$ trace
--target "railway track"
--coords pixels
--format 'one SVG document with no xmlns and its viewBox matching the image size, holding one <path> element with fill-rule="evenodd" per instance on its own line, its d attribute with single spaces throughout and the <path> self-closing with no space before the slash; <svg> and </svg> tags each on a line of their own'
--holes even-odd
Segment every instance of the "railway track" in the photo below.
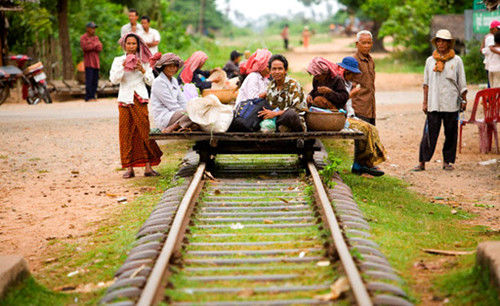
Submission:
<svg viewBox="0 0 500 306">
<path fill-rule="evenodd" d="M 162 200 L 137 235 L 138 239 L 127 260 L 117 273 L 117 279 L 100 302 L 104 304 L 127 305 L 149 305 L 161 303 L 177 305 L 298 305 L 339 303 L 346 305 L 356 304 L 361 305 L 385 304 L 392 305 L 411 305 L 405 298 L 405 293 L 392 283 L 399 279 L 373 242 L 366 240 L 363 234 L 368 225 L 354 205 L 350 191 L 346 185 L 334 192 L 338 200 L 341 216 L 336 216 L 329 199 L 329 191 L 325 190 L 314 163 L 307 163 L 309 176 L 305 179 L 297 179 L 298 173 L 304 172 L 296 158 L 290 156 L 254 157 L 223 156 L 217 159 L 216 179 L 204 180 L 205 164 L 200 162 L 190 180 L 166 192 Z M 342 276 L 348 279 L 350 289 L 334 301 L 326 297 L 331 291 L 331 285 Z M 357 255 L 366 259 L 352 258 L 354 247 Z"/>
</svg>

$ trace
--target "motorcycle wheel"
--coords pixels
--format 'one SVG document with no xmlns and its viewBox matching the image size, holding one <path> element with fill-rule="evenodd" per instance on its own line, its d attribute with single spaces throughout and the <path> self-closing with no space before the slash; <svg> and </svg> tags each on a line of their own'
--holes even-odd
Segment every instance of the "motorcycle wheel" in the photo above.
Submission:
<svg viewBox="0 0 500 306">
<path fill-rule="evenodd" d="M 48 104 L 52 103 L 52 99 L 49 91 L 45 84 L 39 84 L 37 85 L 38 89 L 38 96 L 42 99 L 43 99 L 46 104 Z"/>
<path fill-rule="evenodd" d="M 10 94 L 10 88 L 7 86 L 2 87 L 4 88 L 0 88 L 0 105 L 4 103 L 9 96 Z"/>
<path fill-rule="evenodd" d="M 37 87 L 30 86 L 28 89 L 27 99 L 26 97 L 26 99 L 28 104 L 33 105 L 35 105 L 39 103 L 40 101 L 40 99 Z"/>
</svg>

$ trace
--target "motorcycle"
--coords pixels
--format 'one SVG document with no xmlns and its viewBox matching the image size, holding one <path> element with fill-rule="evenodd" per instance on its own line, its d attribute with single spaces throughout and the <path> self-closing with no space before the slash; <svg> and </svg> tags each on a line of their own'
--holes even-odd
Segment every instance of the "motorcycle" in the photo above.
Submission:
<svg viewBox="0 0 500 306">
<path fill-rule="evenodd" d="M 47 77 L 43 70 L 44 66 L 41 62 L 37 62 L 29 66 L 23 71 L 20 71 L 28 61 L 32 61 L 32 58 L 25 55 L 15 55 L 8 58 L 10 60 L 16 61 L 18 67 L 8 66 L 0 67 L 0 104 L 4 102 L 9 95 L 10 91 L 14 84 L 16 79 L 20 77 L 23 81 L 22 94 L 24 100 L 25 98 L 28 104 L 37 104 L 42 100 L 46 103 L 52 103 L 52 99 L 49 91 L 47 87 Z M 12 72 L 2 75 L 2 71 L 6 72 L 10 71 Z M 18 72 L 14 74 L 13 72 Z"/>
</svg>

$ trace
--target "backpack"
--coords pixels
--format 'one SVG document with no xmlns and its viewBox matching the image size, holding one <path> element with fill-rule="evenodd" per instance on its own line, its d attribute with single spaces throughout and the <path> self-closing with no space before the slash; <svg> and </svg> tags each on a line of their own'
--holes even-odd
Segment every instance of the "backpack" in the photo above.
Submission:
<svg viewBox="0 0 500 306">
<path fill-rule="evenodd" d="M 264 107 L 270 109 L 271 107 L 267 100 L 260 98 L 241 101 L 235 112 L 235 116 L 229 129 L 229 131 L 236 132 L 254 132 L 259 130 L 260 128 L 259 124 L 263 119 L 257 115 Z"/>
</svg>

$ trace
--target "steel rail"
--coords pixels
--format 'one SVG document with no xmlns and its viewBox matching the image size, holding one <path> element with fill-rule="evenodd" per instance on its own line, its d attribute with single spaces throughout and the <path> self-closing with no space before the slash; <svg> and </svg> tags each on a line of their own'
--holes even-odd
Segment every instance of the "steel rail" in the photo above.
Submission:
<svg viewBox="0 0 500 306">
<path fill-rule="evenodd" d="M 369 306 L 373 305 L 370 297 L 357 268 L 353 260 L 343 236 L 339 225 L 318 172 L 312 161 L 307 163 L 307 165 L 313 179 L 313 182 L 319 198 L 319 201 L 324 212 L 331 234 L 334 243 L 349 281 L 358 305 L 363 306 Z"/>
<path fill-rule="evenodd" d="M 205 163 L 200 163 L 186 192 L 179 206 L 178 210 L 174 219 L 167 238 L 150 275 L 139 299 L 136 305 L 145 306 L 153 305 L 159 294 L 158 290 L 160 289 L 165 275 L 166 270 L 173 252 L 174 252 L 182 228 L 190 206 L 202 180 L 206 165 Z"/>
</svg>

